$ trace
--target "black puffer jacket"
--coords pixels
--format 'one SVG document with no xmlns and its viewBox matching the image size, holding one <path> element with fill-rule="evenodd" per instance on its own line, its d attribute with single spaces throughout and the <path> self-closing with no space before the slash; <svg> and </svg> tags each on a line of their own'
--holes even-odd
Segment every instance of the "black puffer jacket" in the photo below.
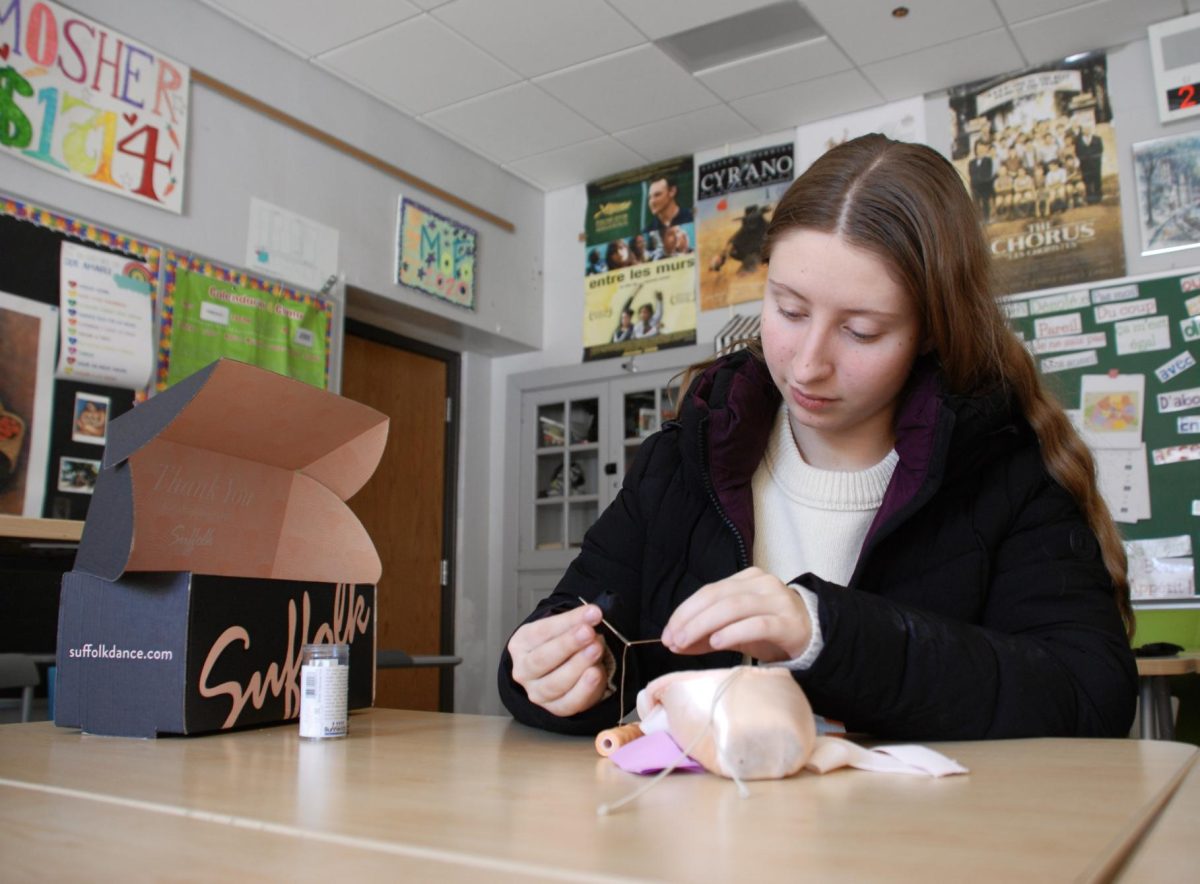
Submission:
<svg viewBox="0 0 1200 884">
<path fill-rule="evenodd" d="M 824 647 L 811 669 L 795 674 L 817 713 L 845 722 L 847 728 L 889 738 L 956 739 L 1044 736 L 1124 736 L 1130 727 L 1136 701 L 1136 670 L 1097 542 L 1072 498 L 1045 473 L 1034 433 L 1002 397 L 967 398 L 942 395 L 932 366 L 916 371 L 896 420 L 898 464 L 847 588 L 807 574 L 798 579 L 817 594 Z M 658 637 L 674 609 L 697 589 L 746 567 L 753 544 L 752 476 L 765 449 L 780 398 L 763 364 L 741 352 L 718 362 L 693 385 L 679 419 L 645 442 L 617 497 L 585 537 L 582 549 L 552 594 L 527 619 L 536 619 L 580 605 L 579 597 L 600 602 L 611 622 L 629 639 Z M 511 677 L 512 660 L 504 653 L 498 683 L 505 706 L 521 722 L 565 733 L 594 733 L 619 719 L 616 695 L 569 719 L 555 716 L 531 703 Z M 625 681 L 627 707 L 643 684 L 669 670 L 734 665 L 740 655 L 673 656 L 658 644 L 630 649 Z M 623 649 L 601 628 L 619 662 Z"/>
</svg>

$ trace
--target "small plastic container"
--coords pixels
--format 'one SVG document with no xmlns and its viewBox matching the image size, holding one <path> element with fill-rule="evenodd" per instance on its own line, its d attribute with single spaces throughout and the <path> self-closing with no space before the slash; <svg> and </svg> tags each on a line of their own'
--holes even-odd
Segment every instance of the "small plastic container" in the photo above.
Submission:
<svg viewBox="0 0 1200 884">
<path fill-rule="evenodd" d="M 349 644 L 305 644 L 301 650 L 300 685 L 301 689 L 299 723 L 301 739 L 310 740 L 339 739 L 347 736 L 348 726 Z"/>
</svg>

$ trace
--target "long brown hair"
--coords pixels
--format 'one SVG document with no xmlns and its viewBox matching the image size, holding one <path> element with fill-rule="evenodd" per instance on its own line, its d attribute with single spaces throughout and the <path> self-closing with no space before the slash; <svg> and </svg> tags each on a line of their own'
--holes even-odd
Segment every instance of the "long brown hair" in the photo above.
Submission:
<svg viewBox="0 0 1200 884">
<path fill-rule="evenodd" d="M 917 305 L 924 337 L 938 356 L 944 387 L 951 394 L 974 395 L 1000 388 L 1008 390 L 1036 434 L 1047 471 L 1076 500 L 1100 544 L 1102 559 L 1113 583 L 1117 604 L 1127 629 L 1132 632 L 1126 557 L 1119 534 L 1096 484 L 1094 459 L 1071 425 L 1059 402 L 1045 389 L 1030 355 L 1011 331 L 994 293 L 991 261 L 976 208 L 954 166 L 928 146 L 897 142 L 875 133 L 854 139 L 824 153 L 784 194 L 774 212 L 762 248 L 766 262 L 779 239 L 800 228 L 834 234 L 880 258 Z M 761 358 L 761 342 L 753 341 L 749 349 Z M 696 372 L 689 369 L 682 389 Z"/>
</svg>

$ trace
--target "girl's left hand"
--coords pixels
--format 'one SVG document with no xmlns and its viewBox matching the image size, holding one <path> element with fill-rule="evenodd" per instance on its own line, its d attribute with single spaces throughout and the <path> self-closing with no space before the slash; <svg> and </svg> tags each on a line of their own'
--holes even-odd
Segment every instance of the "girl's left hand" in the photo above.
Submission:
<svg viewBox="0 0 1200 884">
<path fill-rule="evenodd" d="M 666 648 L 675 654 L 695 654 L 731 650 L 748 654 L 764 662 L 786 661 L 801 656 L 808 646 L 812 632 L 811 618 L 799 593 L 774 576 L 752 566 L 723 580 L 702 587 L 675 610 L 661 636 Z"/>
</svg>

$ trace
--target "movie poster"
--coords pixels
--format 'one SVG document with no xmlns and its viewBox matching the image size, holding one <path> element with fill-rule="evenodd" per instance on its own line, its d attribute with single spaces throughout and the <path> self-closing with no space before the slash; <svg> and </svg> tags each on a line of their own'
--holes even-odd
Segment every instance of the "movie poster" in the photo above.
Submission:
<svg viewBox="0 0 1200 884">
<path fill-rule="evenodd" d="M 704 162 L 704 157 L 697 158 L 697 228 L 700 286 L 700 310 L 705 311 L 763 298 L 767 267 L 761 260 L 761 250 L 772 211 L 792 180 L 795 165 L 793 143 L 789 142 L 716 157 Z"/>
<path fill-rule="evenodd" d="M 981 213 L 996 266 L 999 293 L 1016 293 L 1124 276 L 1126 271 L 1119 199 L 1118 166 L 1112 108 L 1107 87 L 1106 54 L 1097 51 L 1047 66 L 954 88 L 949 93 L 953 130 L 952 156 Z"/>
<path fill-rule="evenodd" d="M 587 216 L 585 220 L 585 303 L 583 337 L 585 361 L 622 356 L 693 344 L 696 338 L 695 256 L 695 225 L 693 213 L 693 169 L 690 155 L 643 167 L 588 184 Z"/>
</svg>

